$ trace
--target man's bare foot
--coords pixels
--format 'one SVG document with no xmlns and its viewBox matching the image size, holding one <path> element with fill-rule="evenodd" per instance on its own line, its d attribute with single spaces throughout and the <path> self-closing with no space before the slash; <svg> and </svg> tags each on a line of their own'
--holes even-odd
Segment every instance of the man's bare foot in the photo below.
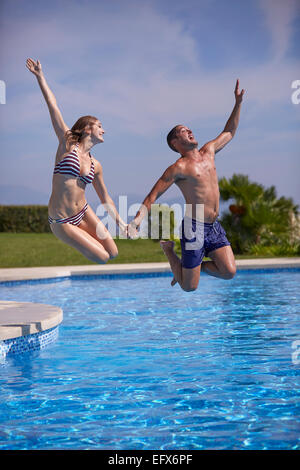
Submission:
<svg viewBox="0 0 300 470">
<path fill-rule="evenodd" d="M 168 254 L 166 252 L 175 250 L 174 249 L 174 241 L 170 240 L 166 241 L 162 240 L 160 242 L 161 247 L 166 255 Z M 174 286 L 177 282 L 177 281 L 174 276 L 173 279 L 171 282 L 171 286 Z"/>
</svg>

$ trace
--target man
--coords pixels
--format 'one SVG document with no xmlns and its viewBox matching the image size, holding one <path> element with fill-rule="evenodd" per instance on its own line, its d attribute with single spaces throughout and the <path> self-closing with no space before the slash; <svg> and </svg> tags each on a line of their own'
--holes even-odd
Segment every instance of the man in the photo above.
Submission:
<svg viewBox="0 0 300 470">
<path fill-rule="evenodd" d="M 235 105 L 223 131 L 217 138 L 208 142 L 198 150 L 198 143 L 190 129 L 183 125 L 177 125 L 168 134 L 167 141 L 170 148 L 182 156 L 166 170 L 145 199 L 142 206 L 129 226 L 129 231 L 132 237 L 139 227 L 143 218 L 151 208 L 152 204 L 174 183 L 179 187 L 185 199 L 187 209 L 182 225 L 182 235 L 181 239 L 182 259 L 180 260 L 174 251 L 174 241 L 160 241 L 162 248 L 167 257 L 174 276 L 171 285 L 178 283 L 184 291 L 194 291 L 198 286 L 201 270 L 213 276 L 225 279 L 232 279 L 236 273 L 235 259 L 229 242 L 223 229 L 217 219 L 219 211 L 219 193 L 218 180 L 215 165 L 215 154 L 221 150 L 233 137 L 238 126 L 244 90 L 239 91 L 239 80 L 237 80 L 234 92 L 235 96 Z M 209 261 L 203 261 L 204 256 L 210 257 Z"/>
</svg>

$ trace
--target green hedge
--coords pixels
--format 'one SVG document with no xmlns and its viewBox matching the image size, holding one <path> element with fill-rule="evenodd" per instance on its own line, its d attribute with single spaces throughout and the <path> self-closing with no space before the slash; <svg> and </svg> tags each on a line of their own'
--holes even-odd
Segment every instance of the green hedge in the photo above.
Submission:
<svg viewBox="0 0 300 470">
<path fill-rule="evenodd" d="M 2 205 L 0 208 L 0 232 L 34 232 L 39 233 L 50 232 L 50 229 L 48 221 L 48 206 L 32 205 L 22 206 L 18 205 L 14 206 L 8 206 Z"/>
</svg>

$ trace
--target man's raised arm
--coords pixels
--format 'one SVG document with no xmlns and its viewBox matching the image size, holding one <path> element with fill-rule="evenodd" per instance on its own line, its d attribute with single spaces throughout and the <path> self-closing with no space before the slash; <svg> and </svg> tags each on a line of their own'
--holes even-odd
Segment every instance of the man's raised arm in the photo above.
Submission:
<svg viewBox="0 0 300 470">
<path fill-rule="evenodd" d="M 234 92 L 236 101 L 232 112 L 226 124 L 224 129 L 220 135 L 215 139 L 207 143 L 206 146 L 212 146 L 215 153 L 221 150 L 234 136 L 239 123 L 240 114 L 241 106 L 242 101 L 245 90 L 243 89 L 239 92 L 239 80 L 237 80 Z"/>
</svg>

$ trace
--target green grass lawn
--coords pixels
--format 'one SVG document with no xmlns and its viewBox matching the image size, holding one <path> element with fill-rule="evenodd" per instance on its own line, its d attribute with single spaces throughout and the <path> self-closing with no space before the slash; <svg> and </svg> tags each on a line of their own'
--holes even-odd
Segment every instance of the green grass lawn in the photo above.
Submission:
<svg viewBox="0 0 300 470">
<path fill-rule="evenodd" d="M 63 243 L 59 240 L 51 233 L 2 233 L 0 235 L 0 268 L 13 267 L 63 266 L 68 265 L 85 265 L 94 264 L 74 249 Z M 123 239 L 115 240 L 118 247 L 119 255 L 113 260 L 109 261 L 109 264 L 120 263 L 155 262 L 166 262 L 167 260 L 160 247 L 159 242 L 146 239 L 129 240 Z"/>
<path fill-rule="evenodd" d="M 85 265 L 94 264 L 74 249 L 63 243 L 59 240 L 51 233 L 6 233 L 2 232 L 0 235 L 0 268 L 17 267 L 61 266 L 72 265 Z M 166 262 L 167 259 L 161 249 L 158 241 L 153 241 L 148 239 L 126 240 L 117 238 L 116 243 L 118 247 L 119 253 L 118 257 L 108 262 L 108 264 L 123 263 L 154 262 Z M 239 259 L 248 258 L 271 257 L 263 254 L 258 256 L 244 255 L 239 255 L 235 257 Z"/>
</svg>

